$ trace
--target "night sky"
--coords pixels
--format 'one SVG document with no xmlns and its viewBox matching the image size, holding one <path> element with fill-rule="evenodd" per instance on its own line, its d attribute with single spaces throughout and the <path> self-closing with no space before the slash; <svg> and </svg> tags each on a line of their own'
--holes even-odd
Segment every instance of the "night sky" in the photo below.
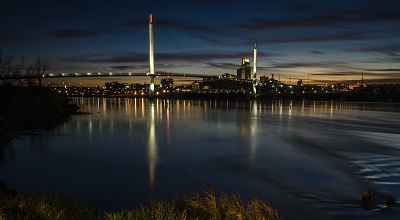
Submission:
<svg viewBox="0 0 400 220">
<path fill-rule="evenodd" d="M 301 78 L 306 83 L 331 83 L 338 82 L 354 84 L 361 81 L 361 74 L 364 73 L 364 83 L 400 83 L 400 0 L 338 0 L 332 1 L 310 0 L 262 0 L 252 1 L 220 0 L 195 0 L 97 1 L 39 1 L 2 1 L 0 9 L 0 49 L 4 55 L 13 56 L 16 63 L 24 56 L 25 66 L 38 56 L 48 59 L 52 68 L 46 73 L 81 72 L 148 72 L 148 15 L 153 12 L 154 22 L 156 72 L 198 73 L 208 75 L 236 74 L 236 69 L 240 67 L 242 57 L 253 58 L 253 44 L 257 41 L 258 57 L 257 75 L 274 75 L 285 83 L 294 83 Z"/>
</svg>

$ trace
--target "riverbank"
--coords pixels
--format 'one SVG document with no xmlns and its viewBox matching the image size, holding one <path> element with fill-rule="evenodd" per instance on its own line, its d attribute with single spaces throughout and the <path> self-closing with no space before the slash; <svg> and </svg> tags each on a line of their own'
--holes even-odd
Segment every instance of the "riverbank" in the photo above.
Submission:
<svg viewBox="0 0 400 220">
<path fill-rule="evenodd" d="M 12 140 L 24 134 L 33 134 L 35 130 L 50 129 L 68 120 L 71 115 L 77 113 L 80 108 L 77 104 L 71 101 L 68 97 L 59 94 L 46 88 L 30 87 L 0 87 L 0 102 L 1 106 L 0 111 L 0 147 L 4 147 L 6 145 Z"/>
<path fill-rule="evenodd" d="M 279 219 L 283 219 L 269 204 L 256 198 L 245 201 L 241 200 L 239 195 L 227 195 L 223 193 L 217 195 L 211 187 L 206 186 L 203 195 L 196 193 L 182 195 L 171 201 L 153 201 L 150 206 L 129 210 L 123 209 L 118 212 L 100 212 L 82 205 L 69 195 L 59 195 L 50 193 L 32 194 L 27 195 L 19 194 L 7 188 L 3 183 L 0 187 L 0 219 L 112 219 L 114 220 L 119 219 L 123 220 L 128 219 L 255 219 L 272 220 Z"/>
</svg>

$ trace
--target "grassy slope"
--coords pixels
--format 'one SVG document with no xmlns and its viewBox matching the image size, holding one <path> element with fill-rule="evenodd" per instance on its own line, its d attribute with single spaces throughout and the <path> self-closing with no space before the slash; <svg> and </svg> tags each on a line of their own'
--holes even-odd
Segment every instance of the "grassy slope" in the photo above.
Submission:
<svg viewBox="0 0 400 220">
<path fill-rule="evenodd" d="M 142 207 L 132 210 L 123 210 L 111 213 L 99 212 L 85 207 L 80 204 L 70 196 L 61 196 L 54 194 L 47 193 L 26 195 L 7 193 L 0 193 L 0 219 L 93 219 L 147 219 L 151 220 L 158 219 L 263 219 L 267 220 L 271 219 L 282 219 L 274 209 L 267 203 L 254 198 L 248 201 L 243 201 L 238 194 L 229 196 L 223 193 L 217 196 L 211 187 L 206 187 L 202 196 L 197 193 L 189 194 L 179 197 L 175 200 L 167 202 L 165 201 L 153 201 L 151 205 L 147 207 Z"/>
</svg>

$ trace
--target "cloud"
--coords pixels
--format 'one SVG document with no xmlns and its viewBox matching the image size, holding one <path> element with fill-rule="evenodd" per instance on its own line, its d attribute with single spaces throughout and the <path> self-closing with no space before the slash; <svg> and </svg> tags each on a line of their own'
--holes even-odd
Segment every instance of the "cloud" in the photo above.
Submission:
<svg viewBox="0 0 400 220">
<path fill-rule="evenodd" d="M 380 77 L 396 78 L 400 78 L 400 72 L 389 73 L 385 72 L 386 73 L 378 72 L 363 72 L 365 78 L 366 77 L 370 76 L 374 77 L 378 77 L 382 78 Z"/>
<path fill-rule="evenodd" d="M 80 29 L 58 29 L 60 30 L 56 30 L 48 31 L 48 35 L 52 36 L 50 37 L 61 38 L 72 38 L 89 37 L 103 34 L 103 33 L 96 31 L 92 30 Z"/>
<path fill-rule="evenodd" d="M 148 62 L 148 55 L 143 53 L 132 53 L 134 54 L 130 54 L 111 56 L 104 57 L 101 55 L 81 56 L 74 57 L 70 57 L 61 59 L 61 61 L 74 63 L 81 62 L 86 63 L 84 62 L 93 63 L 122 63 L 143 62 Z"/>
<path fill-rule="evenodd" d="M 225 69 L 227 70 L 239 68 L 241 66 L 237 63 L 206 63 L 208 67 L 212 68 L 216 68 Z"/>
<path fill-rule="evenodd" d="M 313 51 L 308 51 L 311 53 L 316 55 L 320 55 L 324 53 L 320 51 L 311 50 Z"/>
<path fill-rule="evenodd" d="M 354 52 L 373 53 L 381 53 L 385 54 L 389 56 L 395 56 L 395 57 L 400 55 L 400 45 L 398 44 L 394 44 L 390 45 L 376 46 L 367 47 L 355 48 L 351 48 L 345 49 L 345 51 L 350 52 Z"/>
<path fill-rule="evenodd" d="M 130 65 L 113 65 L 115 66 L 110 66 L 112 69 L 117 70 L 129 70 L 134 69 L 137 67 Z"/>
<path fill-rule="evenodd" d="M 392 69 L 368 69 L 365 71 L 372 71 L 387 72 L 391 72 L 395 71 L 400 72 L 400 69 L 394 69 L 396 68 Z"/>
<path fill-rule="evenodd" d="M 293 9 L 290 16 L 280 17 L 273 17 L 264 16 L 261 18 L 256 18 L 246 22 L 236 23 L 232 24 L 233 27 L 243 29 L 252 29 L 256 28 L 261 29 L 280 29 L 284 28 L 325 27 L 331 27 L 341 25 L 364 24 L 387 22 L 395 23 L 396 21 L 400 21 L 400 14 L 397 9 L 400 5 L 397 3 L 391 2 L 395 7 L 388 4 L 375 3 L 370 6 L 361 2 L 356 7 L 355 5 L 347 7 L 336 7 L 329 8 L 325 1 L 319 4 L 313 1 L 310 1 L 304 4 L 302 3 L 294 7 L 291 7 L 292 3 L 284 5 L 277 11 L 286 11 Z M 339 1 L 336 5 L 340 5 Z"/>
<path fill-rule="evenodd" d="M 378 79 L 364 79 L 364 84 L 396 84 L 400 83 L 400 78 L 382 78 Z M 341 82 L 351 85 L 356 85 L 358 83 L 362 84 L 361 83 L 361 79 L 357 80 L 345 80 Z"/>
<path fill-rule="evenodd" d="M 173 29 L 177 29 L 182 31 L 196 33 L 201 33 L 208 32 L 216 33 L 221 31 L 219 28 L 201 24 L 192 21 L 172 20 L 166 19 L 162 19 L 155 22 L 154 23 L 155 26 L 159 26 L 161 28 Z"/>
<path fill-rule="evenodd" d="M 321 68 L 330 68 L 345 67 L 349 64 L 347 62 L 343 61 L 332 61 L 328 62 L 293 62 L 281 63 L 277 63 L 273 64 L 274 68 L 297 68 L 302 67 Z"/>
<path fill-rule="evenodd" d="M 197 52 L 182 52 L 180 53 L 159 53 L 155 54 L 156 62 L 169 61 L 173 62 L 173 64 L 167 64 L 168 67 L 175 65 L 179 63 L 192 63 L 208 61 L 226 59 L 237 59 L 239 60 L 243 57 L 237 53 L 228 53 L 230 52 L 222 53 L 217 53 L 209 52 L 205 53 Z M 79 62 L 82 63 L 88 62 L 91 63 L 147 63 L 150 56 L 146 53 L 129 53 L 129 54 L 110 56 L 105 57 L 101 55 L 86 56 L 70 57 L 62 59 L 61 61 L 75 63 Z M 272 56 L 268 53 L 258 53 L 259 57 L 266 56 Z"/>
<path fill-rule="evenodd" d="M 132 21 L 127 21 L 120 24 L 121 26 L 131 28 L 137 29 L 142 28 L 148 24 L 145 20 L 134 20 Z"/>
<path fill-rule="evenodd" d="M 349 71 L 343 71 L 341 72 L 337 71 L 339 72 L 334 72 L 318 73 L 312 73 L 309 75 L 316 76 L 354 76 L 355 74 L 359 74 L 359 72 Z"/>
<path fill-rule="evenodd" d="M 261 40 L 267 43 L 287 43 L 294 42 L 298 43 L 315 42 L 358 41 L 371 40 L 377 40 L 380 38 L 392 38 L 397 35 L 400 27 L 400 14 L 397 9 L 400 7 L 400 2 L 391 1 L 383 3 L 378 3 L 373 1 L 368 3 L 360 2 L 342 4 L 337 1 L 331 4 L 327 2 L 315 1 L 308 0 L 309 1 L 286 1 L 264 10 L 272 12 L 247 20 L 243 20 L 239 22 L 231 22 L 230 28 L 235 29 L 237 33 L 257 33 L 264 38 Z"/>
<path fill-rule="evenodd" d="M 278 43 L 299 42 L 301 43 L 306 42 L 317 42 L 338 41 L 345 41 L 362 40 L 366 39 L 366 38 L 363 33 L 350 31 L 352 32 L 338 33 L 324 33 L 318 32 L 298 33 L 298 34 L 282 36 L 272 37 L 265 39 L 264 42 L 269 43 Z"/>
<path fill-rule="evenodd" d="M 330 71 L 323 73 L 313 73 L 309 75 L 316 76 L 332 76 L 330 77 L 337 76 L 359 76 L 360 79 L 362 76 L 367 77 L 384 78 L 382 77 L 389 78 L 394 78 L 392 79 L 400 78 L 400 72 L 391 73 L 371 72 L 365 72 L 355 71 L 349 70 L 351 71 L 336 71 L 332 72 Z"/>
</svg>

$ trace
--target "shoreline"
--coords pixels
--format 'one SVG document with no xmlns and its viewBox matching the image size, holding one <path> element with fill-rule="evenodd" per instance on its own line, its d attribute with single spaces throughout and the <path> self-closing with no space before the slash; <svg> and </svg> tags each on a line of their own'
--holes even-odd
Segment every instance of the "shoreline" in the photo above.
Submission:
<svg viewBox="0 0 400 220">
<path fill-rule="evenodd" d="M 177 93 L 161 94 L 155 95 L 153 99 L 191 100 L 269 100 L 281 100 L 304 101 L 334 101 L 357 102 L 371 102 L 394 103 L 400 103 L 400 96 L 393 95 L 389 96 L 379 96 L 371 94 L 365 93 L 356 93 L 352 92 L 340 93 L 316 93 L 294 94 L 277 94 L 273 93 L 269 94 L 266 93 L 260 94 L 255 97 L 251 94 L 237 93 L 193 93 L 190 92 L 186 93 Z M 150 98 L 147 94 L 143 95 L 123 94 L 106 94 L 104 95 L 70 95 L 67 97 L 85 97 L 89 98 L 92 97 L 99 98 L 97 97 L 111 98 L 115 97 L 122 98 Z"/>
</svg>

